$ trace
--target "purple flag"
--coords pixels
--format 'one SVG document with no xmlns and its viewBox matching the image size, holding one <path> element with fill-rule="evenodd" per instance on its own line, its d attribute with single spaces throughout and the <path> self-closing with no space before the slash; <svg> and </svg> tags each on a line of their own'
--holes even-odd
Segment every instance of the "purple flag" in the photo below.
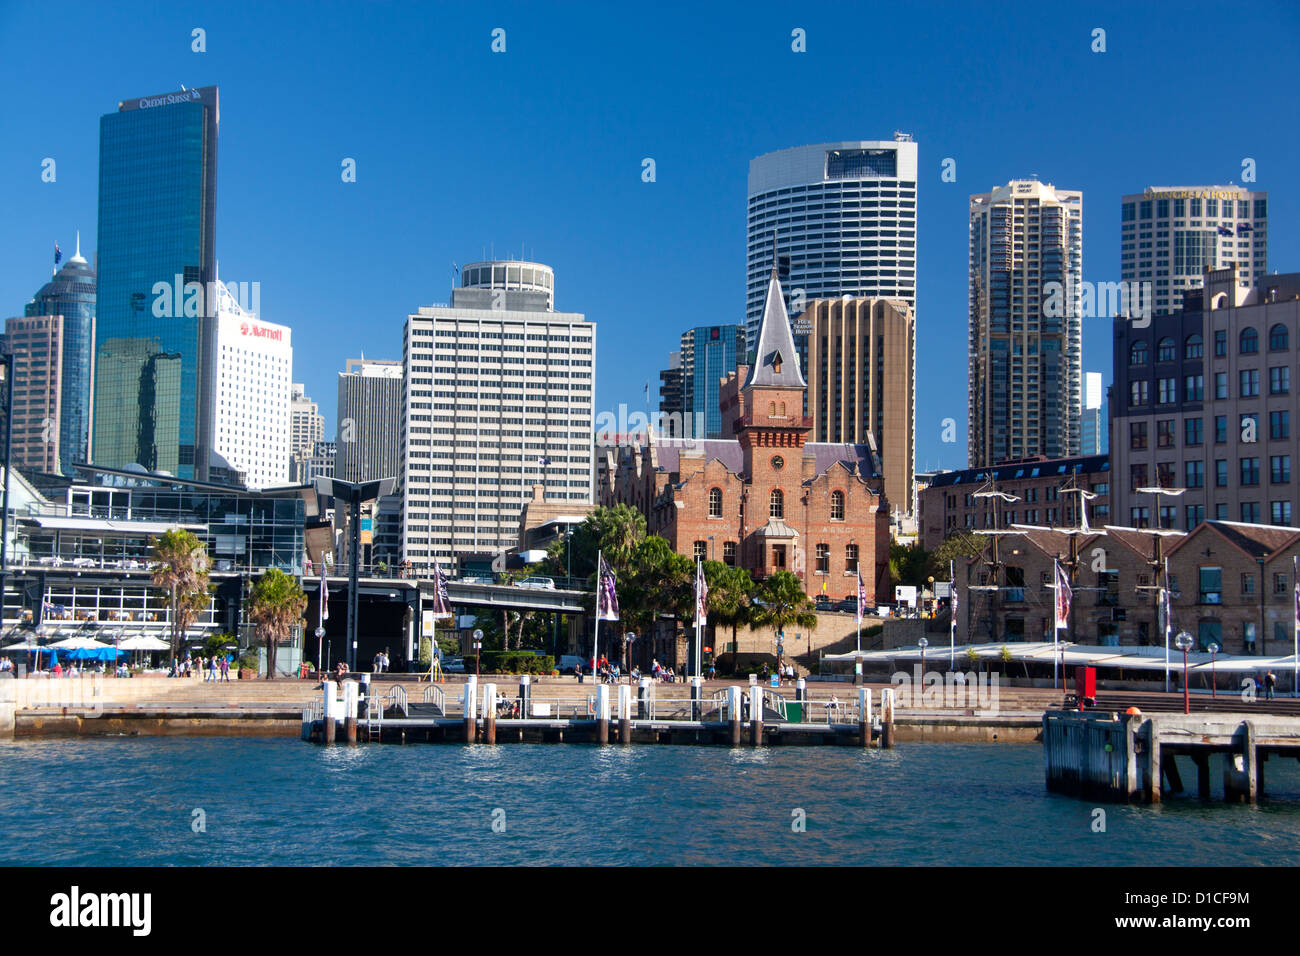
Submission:
<svg viewBox="0 0 1300 956">
<path fill-rule="evenodd" d="M 619 619 L 619 611 L 617 598 L 615 576 L 613 570 L 601 556 L 598 574 L 597 603 L 597 617 L 601 620 L 614 621 Z"/>
<path fill-rule="evenodd" d="M 433 578 L 434 582 L 433 605 L 433 617 L 438 620 L 452 617 L 446 581 L 438 564 L 434 561 Z"/>
</svg>

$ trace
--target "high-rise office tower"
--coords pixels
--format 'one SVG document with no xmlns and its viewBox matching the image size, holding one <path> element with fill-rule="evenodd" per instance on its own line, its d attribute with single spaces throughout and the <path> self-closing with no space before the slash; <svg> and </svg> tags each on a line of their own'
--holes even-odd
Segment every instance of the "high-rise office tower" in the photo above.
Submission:
<svg viewBox="0 0 1300 956">
<path fill-rule="evenodd" d="M 119 102 L 118 112 L 101 117 L 98 243 L 98 309 L 92 458 L 96 464 L 115 468 L 134 463 L 187 478 L 206 479 L 213 434 L 212 410 L 207 400 L 213 393 L 215 316 L 210 291 L 216 280 L 214 238 L 218 107 L 216 86 Z"/>
<path fill-rule="evenodd" d="M 789 148 L 760 156 L 750 161 L 748 189 L 746 320 L 750 348 L 756 343 L 776 245 L 779 272 L 790 316 L 801 314 L 812 299 L 848 296 L 900 299 L 916 309 L 917 145 L 908 134 L 898 133 L 890 141 L 853 141 Z M 796 349 L 807 364 L 807 329 L 794 322 Z"/>
<path fill-rule="evenodd" d="M 402 557 L 417 568 L 450 563 L 458 554 L 500 552 L 517 544 L 520 514 L 536 483 L 544 486 L 545 499 L 591 502 L 594 431 L 595 326 L 580 314 L 551 311 L 553 284 L 547 289 L 454 288 L 450 306 L 424 306 L 407 318 L 405 330 L 406 408 L 402 431 L 404 455 Z M 479 263 L 475 269 L 504 270 L 527 263 Z"/>
<path fill-rule="evenodd" d="M 1182 310 L 1184 292 L 1201 287 L 1203 270 L 1236 267 L 1243 291 L 1262 282 L 1267 266 L 1267 192 L 1232 186 L 1148 187 L 1143 193 L 1127 195 L 1121 199 L 1121 279 L 1126 282 L 1151 283 L 1151 313 L 1159 315 Z"/>
<path fill-rule="evenodd" d="M 304 384 L 291 383 L 290 410 L 290 450 L 289 477 L 291 482 L 304 483 L 308 460 L 313 456 L 317 443 L 324 439 L 324 417 L 319 413 L 317 404 L 306 394 Z"/>
<path fill-rule="evenodd" d="M 242 474 L 248 487 L 255 489 L 286 484 L 289 479 L 290 437 L 290 393 L 292 373 L 291 330 L 285 326 L 266 322 L 241 308 L 218 282 L 215 393 L 213 403 L 215 414 L 214 450 L 230 467 Z"/>
<path fill-rule="evenodd" d="M 81 255 L 78 235 L 76 252 L 26 306 L 23 319 L 10 319 L 5 327 L 7 347 L 17 354 L 16 379 L 24 385 L 20 393 L 15 393 L 14 460 L 18 467 L 71 475 L 73 463 L 88 461 L 91 420 L 96 304 L 96 275 L 89 263 Z"/>
<path fill-rule="evenodd" d="M 809 329 L 808 405 L 813 425 L 811 440 L 820 442 L 871 445 L 879 458 L 886 496 L 893 514 L 909 514 L 913 508 L 915 443 L 914 323 L 910 307 L 902 300 L 851 298 L 812 301 L 802 320 Z"/>
<path fill-rule="evenodd" d="M 402 468 L 401 445 L 401 427 L 403 404 L 403 362 L 370 359 L 348 359 L 345 372 L 338 375 L 337 428 L 337 454 L 334 476 L 350 483 L 399 476 Z"/>
<path fill-rule="evenodd" d="M 1104 393 L 1102 372 L 1086 372 L 1084 378 L 1084 394 L 1081 418 L 1081 428 L 1080 453 L 1085 456 L 1108 453 L 1108 415 Z"/>
<path fill-rule="evenodd" d="M 681 338 L 680 364 L 682 379 L 682 406 L 685 412 L 690 413 L 692 426 L 684 437 L 717 439 L 734 437 L 723 434 L 719 398 L 720 381 L 743 363 L 746 353 L 746 330 L 739 325 L 697 327 L 684 332 Z"/>
<path fill-rule="evenodd" d="M 1036 456 L 1059 458 L 1079 455 L 1079 426 L 1082 384 L 1080 311 L 1079 304 L 1082 263 L 1082 194 L 1032 180 L 1018 180 L 970 198 L 969 292 L 969 466 L 980 467 L 1012 459 Z"/>
<path fill-rule="evenodd" d="M 658 427 L 665 437 L 683 437 L 684 387 L 682 357 L 680 350 L 669 353 L 669 367 L 660 371 L 659 402 L 659 418 Z"/>
</svg>

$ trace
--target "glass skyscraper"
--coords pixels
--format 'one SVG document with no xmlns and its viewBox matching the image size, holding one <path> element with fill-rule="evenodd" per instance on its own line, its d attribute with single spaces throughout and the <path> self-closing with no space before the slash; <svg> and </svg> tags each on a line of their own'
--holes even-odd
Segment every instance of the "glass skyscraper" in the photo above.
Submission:
<svg viewBox="0 0 1300 956">
<path fill-rule="evenodd" d="M 721 379 L 743 362 L 746 352 L 746 329 L 740 324 L 694 328 L 681 335 L 681 366 L 684 410 L 692 414 L 688 437 L 729 438 L 734 436 L 723 434 L 719 397 Z"/>
<path fill-rule="evenodd" d="M 57 382 L 60 393 L 58 468 L 63 475 L 73 475 L 72 464 L 88 461 L 91 414 L 93 349 L 95 336 L 96 298 L 96 272 L 81 254 L 78 237 L 76 252 L 51 280 L 42 287 L 25 309 L 25 317 L 62 316 L 62 344 Z"/>
<path fill-rule="evenodd" d="M 92 459 L 99 466 L 120 467 L 137 463 L 152 471 L 164 471 L 186 478 L 206 479 L 212 439 L 212 380 L 215 270 L 214 234 L 218 105 L 216 86 L 123 101 L 116 112 L 101 117 L 98 256 L 98 310 Z"/>
</svg>

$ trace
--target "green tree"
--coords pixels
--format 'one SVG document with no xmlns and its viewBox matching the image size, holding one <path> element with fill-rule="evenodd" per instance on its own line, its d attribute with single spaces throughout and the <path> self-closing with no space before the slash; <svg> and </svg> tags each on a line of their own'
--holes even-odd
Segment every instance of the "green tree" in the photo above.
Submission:
<svg viewBox="0 0 1300 956">
<path fill-rule="evenodd" d="M 758 586 L 749 622 L 751 629 L 770 627 L 782 633 L 792 625 L 809 630 L 816 628 L 818 621 L 813 602 L 806 595 L 798 577 L 787 571 L 777 571 L 764 579 Z"/>
<path fill-rule="evenodd" d="M 173 665 L 180 652 L 184 635 L 208 606 L 211 588 L 209 577 L 210 561 L 202 541 L 192 532 L 182 529 L 172 529 L 153 539 L 152 585 L 166 594 L 170 616 L 171 653 Z"/>
<path fill-rule="evenodd" d="M 950 565 L 959 566 L 965 561 L 982 554 L 987 540 L 983 536 L 962 532 L 956 532 L 948 537 L 929 554 L 927 575 L 932 576 L 938 581 L 949 579 Z"/>
<path fill-rule="evenodd" d="M 708 590 L 707 611 L 709 626 L 715 634 L 719 625 L 730 626 L 734 645 L 738 626 L 747 623 L 755 607 L 752 602 L 756 589 L 756 585 L 749 571 L 745 568 L 729 566 L 721 562 L 705 561 L 704 572 Z M 716 636 L 711 642 L 716 648 Z"/>
<path fill-rule="evenodd" d="M 694 567 L 690 559 L 674 551 L 666 540 L 657 536 L 649 536 L 640 541 L 633 549 L 624 573 L 618 576 L 624 584 L 620 593 L 620 658 L 626 661 L 626 634 L 631 629 L 648 636 L 660 615 L 672 615 L 675 625 L 679 619 L 690 614 L 693 601 L 693 579 Z"/>
<path fill-rule="evenodd" d="M 266 643 L 267 679 L 273 679 L 275 672 L 277 645 L 287 639 L 293 626 L 301 620 L 307 605 L 307 596 L 294 578 L 277 568 L 271 568 L 252 584 L 247 610 L 248 619 L 253 622 L 257 636 Z"/>
<path fill-rule="evenodd" d="M 890 547 L 889 566 L 891 585 L 911 585 L 920 588 L 927 586 L 928 566 L 928 554 L 919 544 L 906 545 L 891 541 Z"/>
</svg>

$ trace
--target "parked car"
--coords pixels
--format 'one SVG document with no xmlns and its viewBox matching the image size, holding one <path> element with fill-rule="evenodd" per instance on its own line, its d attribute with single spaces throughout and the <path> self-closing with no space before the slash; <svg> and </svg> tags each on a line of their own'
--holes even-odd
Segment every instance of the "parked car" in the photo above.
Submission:
<svg viewBox="0 0 1300 956">
<path fill-rule="evenodd" d="M 857 600 L 856 596 L 851 596 L 843 599 L 835 604 L 835 609 L 840 612 L 851 613 L 856 615 L 857 611 Z"/>
<path fill-rule="evenodd" d="M 474 585 L 490 585 L 494 583 L 492 577 L 484 575 L 467 575 L 460 578 L 460 583 Z"/>
<path fill-rule="evenodd" d="M 569 674 L 574 673 L 576 667 L 580 665 L 585 666 L 583 657 L 577 655 L 562 655 L 559 660 L 557 667 L 562 674 Z"/>
<path fill-rule="evenodd" d="M 815 600 L 815 609 L 818 611 L 832 611 L 835 607 L 835 603 L 827 595 L 818 595 Z"/>
<path fill-rule="evenodd" d="M 554 582 L 550 577 L 532 576 L 515 582 L 515 586 L 522 588 L 537 589 L 554 590 L 555 586 Z"/>
<path fill-rule="evenodd" d="M 462 658 L 444 658 L 442 662 L 442 670 L 446 673 L 465 673 L 465 667 Z"/>
</svg>

